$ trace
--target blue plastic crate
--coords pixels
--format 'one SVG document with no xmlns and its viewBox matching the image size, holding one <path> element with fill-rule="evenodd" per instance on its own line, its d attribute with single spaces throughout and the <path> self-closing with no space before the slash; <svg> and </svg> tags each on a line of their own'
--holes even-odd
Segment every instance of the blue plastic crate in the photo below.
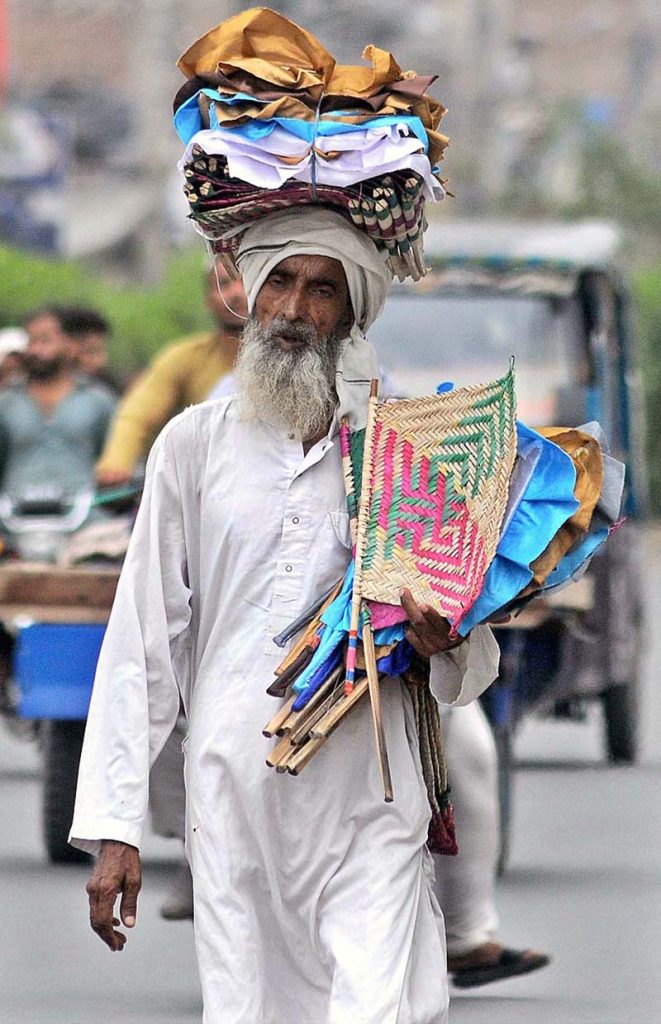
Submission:
<svg viewBox="0 0 661 1024">
<path fill-rule="evenodd" d="M 18 714 L 25 718 L 60 719 L 85 719 L 87 716 L 97 662 L 105 630 L 105 625 L 89 624 L 34 624 L 23 628 L 19 631 L 14 659 L 14 675 L 19 691 Z"/>
</svg>

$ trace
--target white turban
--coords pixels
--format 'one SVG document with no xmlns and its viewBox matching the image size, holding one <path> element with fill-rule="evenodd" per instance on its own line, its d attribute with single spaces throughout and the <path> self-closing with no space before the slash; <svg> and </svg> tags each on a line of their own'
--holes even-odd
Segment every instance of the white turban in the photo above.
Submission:
<svg viewBox="0 0 661 1024">
<path fill-rule="evenodd" d="M 296 207 L 268 215 L 243 232 L 236 257 L 248 300 L 248 309 L 252 313 L 258 293 L 271 271 L 284 260 L 293 255 L 322 255 L 338 260 L 344 268 L 355 321 L 338 359 L 336 385 L 339 401 L 339 416 L 348 416 L 354 429 L 364 426 L 370 380 L 379 374 L 376 352 L 363 333 L 372 325 L 383 309 L 392 278 L 392 273 L 372 241 L 362 232 L 355 228 L 339 213 L 321 207 Z"/>
</svg>

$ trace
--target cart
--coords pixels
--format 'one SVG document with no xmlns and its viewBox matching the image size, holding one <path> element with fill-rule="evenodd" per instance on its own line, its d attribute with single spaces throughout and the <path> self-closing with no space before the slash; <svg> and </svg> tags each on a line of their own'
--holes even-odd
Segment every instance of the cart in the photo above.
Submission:
<svg viewBox="0 0 661 1024">
<path fill-rule="evenodd" d="M 97 660 L 119 577 L 119 567 L 93 567 L 59 568 L 51 564 L 10 562 L 0 565 L 0 618 L 15 638 L 13 657 L 13 679 L 16 691 L 16 708 L 19 719 L 36 722 L 43 764 L 42 825 L 46 851 L 50 862 L 71 862 L 86 859 L 86 855 L 69 846 L 67 840 L 73 812 L 79 760 Z"/>
</svg>

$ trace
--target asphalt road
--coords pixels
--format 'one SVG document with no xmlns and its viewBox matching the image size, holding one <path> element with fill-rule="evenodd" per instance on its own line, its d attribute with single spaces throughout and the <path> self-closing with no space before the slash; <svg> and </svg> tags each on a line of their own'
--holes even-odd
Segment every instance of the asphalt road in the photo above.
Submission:
<svg viewBox="0 0 661 1024">
<path fill-rule="evenodd" d="M 535 975 L 453 995 L 452 1024 L 658 1024 L 661 1020 L 661 773 L 661 697 L 656 682 L 656 665 L 661 664 L 661 631 L 654 627 L 660 617 L 661 530 L 647 537 L 649 636 L 643 704 L 643 758 L 635 768 L 611 768 L 604 765 L 598 709 L 581 725 L 529 721 L 516 742 L 522 766 L 516 774 L 515 819 L 510 869 L 498 888 L 502 938 L 515 947 L 532 945 L 552 953 L 553 964 Z M 150 837 L 145 850 L 145 886 L 140 902 L 138 923 L 123 954 L 110 954 L 88 928 L 84 887 L 87 867 L 52 867 L 45 864 L 39 834 L 39 787 L 37 750 L 0 732 L 0 1024 L 201 1024 L 201 1004 L 191 929 L 187 923 L 168 924 L 158 917 L 158 907 L 175 870 L 176 844 Z"/>
</svg>

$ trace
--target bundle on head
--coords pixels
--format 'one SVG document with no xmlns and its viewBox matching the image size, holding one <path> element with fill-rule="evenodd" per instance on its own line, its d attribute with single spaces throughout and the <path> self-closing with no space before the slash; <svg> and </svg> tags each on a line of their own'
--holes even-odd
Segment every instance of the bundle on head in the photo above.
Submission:
<svg viewBox="0 0 661 1024">
<path fill-rule="evenodd" d="M 436 130 L 446 110 L 426 93 L 435 78 L 401 70 L 391 54 L 369 45 L 362 54 L 371 66 L 340 66 L 312 35 L 275 12 L 258 7 L 229 19 L 196 42 L 178 62 L 188 80 L 175 99 L 175 125 L 186 148 L 180 164 L 193 222 L 214 249 L 231 264 L 241 232 L 255 220 L 279 209 L 315 204 L 333 208 L 369 235 L 399 278 L 419 278 L 425 273 L 421 238 L 426 227 L 425 203 L 441 200 L 446 194 L 437 168 L 448 140 Z"/>
</svg>

